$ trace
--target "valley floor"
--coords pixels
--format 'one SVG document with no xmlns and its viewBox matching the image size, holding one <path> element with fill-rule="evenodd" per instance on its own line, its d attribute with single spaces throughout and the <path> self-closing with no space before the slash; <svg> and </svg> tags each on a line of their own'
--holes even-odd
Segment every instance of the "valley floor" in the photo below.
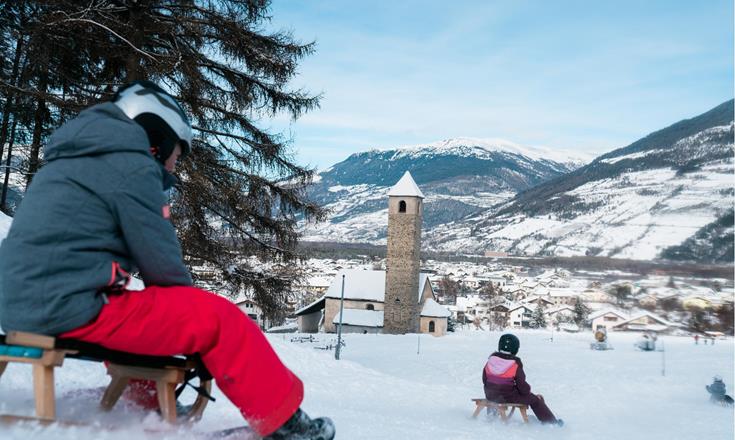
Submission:
<svg viewBox="0 0 735 440">
<path fill-rule="evenodd" d="M 481 416 L 472 420 L 472 397 L 482 397 L 481 371 L 488 355 L 495 347 L 500 333 L 465 330 L 438 339 L 430 336 L 347 335 L 341 361 L 334 361 L 334 352 L 314 349 L 334 341 L 335 335 L 318 334 L 316 342 L 291 342 L 294 334 L 268 335 L 272 343 L 285 362 L 305 381 L 306 397 L 302 407 L 312 416 L 327 415 L 335 420 L 338 439 L 358 440 L 423 439 L 489 439 L 519 440 L 533 438 L 574 440 L 689 439 L 733 439 L 734 410 L 710 404 L 704 387 L 716 375 L 722 376 L 732 396 L 734 390 L 733 339 L 720 340 L 714 345 L 695 345 L 691 337 L 662 337 L 665 352 L 639 352 L 632 346 L 639 336 L 629 333 L 610 333 L 613 351 L 590 351 L 591 333 L 560 334 L 538 331 L 518 331 L 525 370 L 534 392 L 543 394 L 552 410 L 567 423 L 563 428 L 540 426 L 533 416 L 529 426 L 522 425 L 517 415 L 508 426 Z M 108 381 L 101 366 L 72 360 L 58 372 L 57 387 L 60 418 L 125 426 L 111 432 L 89 428 L 39 427 L 35 425 L 0 426 L 0 439 L 23 439 L 179 439 L 196 438 L 195 433 L 241 425 L 239 414 L 216 389 L 217 402 L 210 404 L 202 421 L 190 430 L 166 428 L 154 414 L 145 414 L 132 405 L 119 404 L 110 414 L 101 414 L 96 408 L 100 390 Z M 0 381 L 0 413 L 31 415 L 33 409 L 30 367 L 11 365 Z M 144 429 L 165 431 L 159 434 L 145 434 Z"/>
</svg>

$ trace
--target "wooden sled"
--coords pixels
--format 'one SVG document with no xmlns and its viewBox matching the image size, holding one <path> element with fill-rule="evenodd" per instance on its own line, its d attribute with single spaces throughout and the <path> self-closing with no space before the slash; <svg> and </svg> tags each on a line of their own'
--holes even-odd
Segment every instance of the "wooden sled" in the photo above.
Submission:
<svg viewBox="0 0 735 440">
<path fill-rule="evenodd" d="M 485 408 L 489 411 L 492 410 L 496 410 L 503 422 L 507 423 L 512 416 L 516 408 L 518 408 L 524 423 L 529 423 L 528 417 L 527 415 L 528 405 L 511 403 L 500 403 L 492 402 L 486 399 L 478 398 L 480 399 L 471 399 L 477 405 L 472 416 L 473 418 L 477 417 L 483 408 Z M 505 412 L 510 408 L 510 413 Z"/>
<path fill-rule="evenodd" d="M 0 377 L 10 362 L 32 364 L 35 413 L 38 419 L 48 422 L 56 420 L 54 369 L 63 366 L 64 358 L 72 358 L 100 362 L 107 362 L 107 368 L 111 381 L 104 394 L 100 403 L 101 408 L 106 411 L 111 410 L 119 399 L 131 379 L 153 380 L 156 384 L 160 414 L 163 419 L 172 424 L 179 422 L 195 422 L 201 418 L 208 402 L 211 398 L 211 377 L 196 356 L 186 357 L 166 357 L 139 355 L 113 350 L 80 341 L 22 332 L 10 332 L 6 335 L 0 335 Z M 188 383 L 195 375 L 194 371 L 199 372 L 199 386 L 194 387 L 198 393 L 196 400 L 187 412 L 178 418 L 176 408 L 176 388 Z M 14 417 L 10 415 L 1 415 L 0 420 Z"/>
</svg>

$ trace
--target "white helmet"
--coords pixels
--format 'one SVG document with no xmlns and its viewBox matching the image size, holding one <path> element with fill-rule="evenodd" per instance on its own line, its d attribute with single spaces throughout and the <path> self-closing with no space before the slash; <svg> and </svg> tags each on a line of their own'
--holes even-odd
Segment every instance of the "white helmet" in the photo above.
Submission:
<svg viewBox="0 0 735 440">
<path fill-rule="evenodd" d="M 171 155 L 176 144 L 179 143 L 183 157 L 191 150 L 192 132 L 191 124 L 180 104 L 169 94 L 153 82 L 147 81 L 134 81 L 120 88 L 113 98 L 113 102 L 130 118 L 142 126 L 147 133 L 155 158 L 162 163 Z"/>
</svg>

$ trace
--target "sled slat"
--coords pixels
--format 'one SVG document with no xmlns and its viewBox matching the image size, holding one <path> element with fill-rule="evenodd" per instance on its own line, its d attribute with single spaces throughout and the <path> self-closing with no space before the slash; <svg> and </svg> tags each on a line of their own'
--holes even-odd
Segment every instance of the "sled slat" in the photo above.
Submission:
<svg viewBox="0 0 735 440">
<path fill-rule="evenodd" d="M 55 337 L 16 331 L 7 332 L 6 339 L 6 343 L 12 345 L 16 345 L 36 347 L 50 350 L 55 348 Z"/>
<path fill-rule="evenodd" d="M 506 422 L 511 418 L 514 413 L 516 408 L 518 408 L 524 423 L 528 423 L 527 410 L 528 406 L 524 404 L 512 403 L 500 403 L 492 402 L 486 399 L 470 399 L 475 403 L 476 407 L 472 417 L 476 418 L 483 408 L 496 410 L 502 421 Z M 508 409 L 510 409 L 510 413 L 506 413 Z"/>
</svg>

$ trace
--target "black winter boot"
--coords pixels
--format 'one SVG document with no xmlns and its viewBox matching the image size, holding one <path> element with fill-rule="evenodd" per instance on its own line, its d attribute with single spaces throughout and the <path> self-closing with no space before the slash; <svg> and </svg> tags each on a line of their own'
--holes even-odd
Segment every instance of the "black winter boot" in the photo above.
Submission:
<svg viewBox="0 0 735 440">
<path fill-rule="evenodd" d="M 265 440 L 332 440 L 335 435 L 335 428 L 333 422 L 328 418 L 318 418 L 312 419 L 304 412 L 299 408 L 291 417 L 288 421 L 272 434 L 262 439 Z"/>
</svg>

